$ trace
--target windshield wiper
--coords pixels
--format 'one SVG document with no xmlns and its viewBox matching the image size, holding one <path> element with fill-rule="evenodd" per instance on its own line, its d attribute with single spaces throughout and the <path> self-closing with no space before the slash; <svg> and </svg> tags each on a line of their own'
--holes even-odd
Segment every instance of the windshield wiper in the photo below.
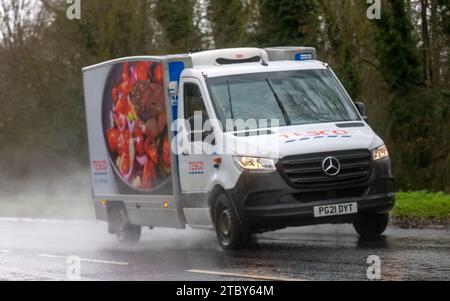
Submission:
<svg viewBox="0 0 450 301">
<path fill-rule="evenodd" d="M 230 111 L 231 119 L 234 120 L 234 116 L 232 103 L 231 90 L 230 86 L 230 82 L 231 81 L 227 80 L 227 84 L 228 94 L 229 97 L 228 98 L 230 109 Z M 236 125 L 234 122 L 234 132 L 236 129 Z"/>
<path fill-rule="evenodd" d="M 229 97 L 228 98 L 230 109 L 230 116 L 232 120 L 234 117 L 232 103 L 231 91 L 230 84 L 229 80 L 227 80 L 227 84 L 228 94 Z"/>
<path fill-rule="evenodd" d="M 290 119 L 284 106 L 269 80 L 269 79 L 266 78 L 266 82 L 267 82 L 278 104 L 280 108 L 285 119 L 287 125 L 291 125 L 292 124 Z"/>
</svg>

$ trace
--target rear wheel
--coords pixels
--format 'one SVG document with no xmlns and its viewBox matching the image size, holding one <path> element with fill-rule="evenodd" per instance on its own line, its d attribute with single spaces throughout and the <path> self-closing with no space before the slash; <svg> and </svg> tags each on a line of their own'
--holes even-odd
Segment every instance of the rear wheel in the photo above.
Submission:
<svg viewBox="0 0 450 301">
<path fill-rule="evenodd" d="M 217 199 L 215 204 L 214 211 L 214 222 L 217 236 L 219 243 L 224 250 L 238 250 L 248 245 L 250 239 L 250 235 L 249 231 L 240 224 L 236 213 L 231 204 L 231 202 L 225 194 L 221 194 Z"/>
<path fill-rule="evenodd" d="M 382 214 L 378 214 L 372 213 L 374 214 L 362 214 L 358 215 L 357 219 L 353 223 L 353 225 L 358 234 L 363 238 L 376 238 L 380 236 L 386 229 L 389 222 L 389 213 Z"/>
<path fill-rule="evenodd" d="M 116 206 L 111 209 L 111 215 L 109 223 L 111 224 L 110 228 L 114 230 L 112 231 L 116 236 L 118 240 L 121 244 L 134 244 L 139 242 L 141 234 L 141 226 L 132 225 L 129 220 L 126 210 L 123 206 Z"/>
</svg>

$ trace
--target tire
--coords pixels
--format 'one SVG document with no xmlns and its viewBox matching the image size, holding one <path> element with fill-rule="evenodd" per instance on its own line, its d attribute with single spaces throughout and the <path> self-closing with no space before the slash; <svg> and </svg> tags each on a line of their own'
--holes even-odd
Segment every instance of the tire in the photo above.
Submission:
<svg viewBox="0 0 450 301">
<path fill-rule="evenodd" d="M 115 230 L 112 232 L 115 234 L 119 243 L 126 245 L 130 245 L 139 242 L 141 235 L 141 226 L 132 225 L 129 220 L 126 210 L 123 206 L 117 206 L 112 208 L 111 213 L 111 217 L 109 223 L 113 224 L 109 227 Z"/>
<path fill-rule="evenodd" d="M 221 193 L 216 200 L 213 213 L 213 217 L 217 238 L 220 245 L 225 251 L 233 251 L 241 249 L 247 246 L 250 240 L 250 232 L 240 224 L 236 213 L 232 206 L 231 202 L 226 194 Z"/>
<path fill-rule="evenodd" d="M 354 228 L 361 238 L 368 239 L 372 239 L 380 237 L 381 235 L 386 229 L 389 222 L 389 213 L 382 214 L 378 214 L 372 213 L 374 214 L 364 214 L 358 215 L 357 219 L 353 223 Z"/>
</svg>

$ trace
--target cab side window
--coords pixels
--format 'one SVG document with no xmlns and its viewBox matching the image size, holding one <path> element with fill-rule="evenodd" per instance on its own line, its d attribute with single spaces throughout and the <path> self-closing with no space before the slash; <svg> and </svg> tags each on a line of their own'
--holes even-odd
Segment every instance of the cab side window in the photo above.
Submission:
<svg viewBox="0 0 450 301">
<path fill-rule="evenodd" d="M 205 118 L 207 115 L 206 108 L 205 108 L 201 93 L 199 86 L 193 83 L 185 83 L 184 88 L 184 97 L 185 105 L 184 103 L 185 113 L 185 117 L 187 121 L 193 118 L 196 112 L 202 112 L 202 114 Z"/>
<path fill-rule="evenodd" d="M 212 131 L 203 131 L 203 127 L 209 118 L 206 110 L 199 86 L 193 83 L 184 83 L 184 109 L 185 117 L 190 127 L 190 133 L 189 138 L 191 142 L 204 140 Z M 198 130 L 195 126 L 201 126 Z"/>
</svg>

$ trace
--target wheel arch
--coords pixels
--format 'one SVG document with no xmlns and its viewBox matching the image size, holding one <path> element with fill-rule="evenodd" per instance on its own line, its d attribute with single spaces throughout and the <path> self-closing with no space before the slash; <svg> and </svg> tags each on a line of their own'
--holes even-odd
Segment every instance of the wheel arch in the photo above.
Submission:
<svg viewBox="0 0 450 301">
<path fill-rule="evenodd" d="M 115 228 L 116 226 L 113 213 L 113 210 L 122 209 L 123 209 L 126 213 L 128 217 L 128 213 L 124 202 L 122 201 L 110 201 L 109 203 L 108 201 L 106 208 L 107 216 L 108 228 L 108 232 L 111 234 L 115 234 L 116 232 Z"/>
<path fill-rule="evenodd" d="M 216 202 L 217 199 L 219 195 L 224 194 L 227 196 L 231 203 L 239 222 L 242 225 L 244 225 L 242 218 L 238 209 L 235 202 L 230 194 L 222 185 L 218 184 L 216 184 L 208 195 L 208 202 L 211 218 L 211 219 L 215 224 L 214 210 Z"/>
</svg>

